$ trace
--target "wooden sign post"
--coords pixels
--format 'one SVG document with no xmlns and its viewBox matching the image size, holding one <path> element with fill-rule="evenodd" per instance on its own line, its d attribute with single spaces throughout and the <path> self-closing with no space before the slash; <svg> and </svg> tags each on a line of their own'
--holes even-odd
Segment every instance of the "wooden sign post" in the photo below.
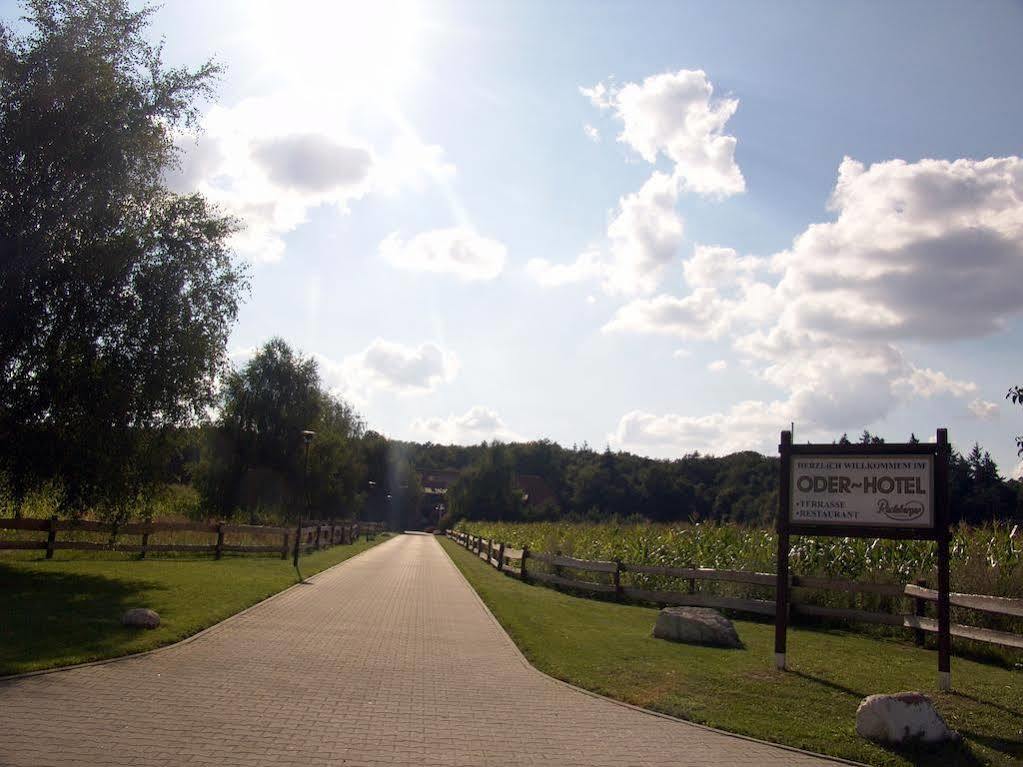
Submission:
<svg viewBox="0 0 1023 767">
<path fill-rule="evenodd" d="M 949 533 L 948 467 L 950 451 L 946 429 L 938 429 L 935 443 L 856 445 L 814 444 L 794 445 L 790 431 L 781 432 L 776 596 L 775 662 L 778 669 L 786 669 L 786 643 L 790 598 L 789 552 L 791 535 L 818 535 L 847 537 L 932 540 L 937 544 L 938 574 L 938 688 L 950 690 Z"/>
</svg>

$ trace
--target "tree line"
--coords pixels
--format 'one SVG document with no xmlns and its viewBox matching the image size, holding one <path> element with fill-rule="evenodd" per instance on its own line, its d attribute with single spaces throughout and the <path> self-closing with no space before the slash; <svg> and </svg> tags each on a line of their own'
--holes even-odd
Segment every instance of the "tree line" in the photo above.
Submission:
<svg viewBox="0 0 1023 767">
<path fill-rule="evenodd" d="M 613 519 L 647 520 L 656 522 L 709 520 L 754 525 L 772 525 L 777 515 L 779 459 L 749 451 L 718 457 L 693 453 L 671 460 L 659 460 L 606 449 L 600 453 L 586 446 L 568 449 L 546 440 L 532 442 L 461 447 L 409 443 L 405 447 L 418 465 L 428 468 L 462 468 L 464 473 L 450 490 L 445 525 L 449 526 L 461 519 L 497 521 L 607 521 Z M 979 523 L 994 520 L 1023 521 L 1023 485 L 1017 479 L 1004 480 L 989 453 L 976 444 L 965 454 L 953 449 L 950 464 L 950 498 L 954 522 Z M 553 490 L 556 499 L 540 505 L 528 505 L 516 491 L 515 474 L 539 474 Z M 857 442 L 868 445 L 884 444 L 884 439 L 865 430 Z M 846 434 L 835 443 L 853 443 Z"/>
</svg>

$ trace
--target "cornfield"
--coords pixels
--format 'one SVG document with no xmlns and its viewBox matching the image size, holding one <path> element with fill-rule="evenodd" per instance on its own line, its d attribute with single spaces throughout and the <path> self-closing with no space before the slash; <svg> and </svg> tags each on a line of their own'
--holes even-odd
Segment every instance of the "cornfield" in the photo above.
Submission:
<svg viewBox="0 0 1023 767">
<path fill-rule="evenodd" d="M 777 544 L 773 530 L 712 523 L 680 524 L 645 524 L 505 523 L 461 522 L 459 529 L 518 548 L 526 547 L 535 552 L 557 552 L 577 558 L 674 567 L 692 567 L 774 573 Z M 794 574 L 844 580 L 902 584 L 923 580 L 932 587 L 937 586 L 936 547 L 933 542 L 919 541 L 792 537 L 790 566 Z M 952 591 L 1023 598 L 1023 529 L 1017 525 L 993 524 L 975 527 L 962 525 L 955 528 L 950 545 Z M 900 607 L 891 597 L 815 591 L 806 598 L 822 605 L 898 612 Z M 1023 632 L 1023 620 L 953 608 L 953 620 L 1004 631 Z M 731 596 L 773 599 L 773 588 L 735 584 L 702 584 L 700 588 Z M 672 590 L 681 586 L 668 578 L 626 574 L 636 587 Z"/>
</svg>

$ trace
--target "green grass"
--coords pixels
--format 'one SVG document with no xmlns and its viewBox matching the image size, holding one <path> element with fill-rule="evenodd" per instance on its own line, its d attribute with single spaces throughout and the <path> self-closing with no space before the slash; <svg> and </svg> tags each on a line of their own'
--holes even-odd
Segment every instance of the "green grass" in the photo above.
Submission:
<svg viewBox="0 0 1023 767">
<path fill-rule="evenodd" d="M 186 558 L 134 560 L 107 554 L 93 557 L 42 559 L 34 555 L 0 558 L 0 675 L 17 673 L 108 658 L 148 650 L 184 639 L 297 582 L 291 561 L 268 557 Z M 299 565 L 305 578 L 334 565 L 386 539 L 378 536 L 376 541 L 337 546 L 303 556 Z M 151 631 L 121 627 L 120 616 L 130 607 L 148 607 L 160 613 L 162 626 Z"/>
<path fill-rule="evenodd" d="M 773 669 L 773 624 L 734 620 L 746 650 L 727 650 L 670 643 L 650 636 L 657 613 L 655 609 L 579 598 L 544 587 L 524 584 L 501 574 L 449 540 L 442 539 L 443 546 L 529 660 L 541 671 L 590 690 L 650 709 L 757 738 L 877 765 L 942 764 L 1023 764 L 1023 672 L 961 659 L 952 659 L 954 693 L 936 693 L 936 653 L 899 641 L 867 637 L 847 632 L 794 628 L 788 633 L 790 672 L 779 672 Z M 917 690 L 929 693 L 949 725 L 963 736 L 963 744 L 936 749 L 900 752 L 880 748 L 856 736 L 854 728 L 856 706 L 867 694 Z"/>
</svg>

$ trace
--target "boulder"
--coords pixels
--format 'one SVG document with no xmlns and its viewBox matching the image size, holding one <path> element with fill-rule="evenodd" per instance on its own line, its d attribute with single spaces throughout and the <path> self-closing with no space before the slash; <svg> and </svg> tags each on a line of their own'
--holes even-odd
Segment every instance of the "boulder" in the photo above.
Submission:
<svg viewBox="0 0 1023 767">
<path fill-rule="evenodd" d="M 699 607 L 669 607 L 660 610 L 653 632 L 654 637 L 687 643 L 733 648 L 744 647 L 732 623 L 717 610 Z"/>
<path fill-rule="evenodd" d="M 139 628 L 153 629 L 159 626 L 161 620 L 158 613 L 148 608 L 134 608 L 126 611 L 122 616 L 121 621 L 122 625 L 130 627 Z"/>
<path fill-rule="evenodd" d="M 858 707 L 856 715 L 856 731 L 862 737 L 880 743 L 895 745 L 909 745 L 919 743 L 936 743 L 957 739 L 957 735 L 950 730 L 927 696 L 918 692 L 902 692 L 894 694 L 884 694 L 872 695 L 864 699 Z"/>
</svg>

